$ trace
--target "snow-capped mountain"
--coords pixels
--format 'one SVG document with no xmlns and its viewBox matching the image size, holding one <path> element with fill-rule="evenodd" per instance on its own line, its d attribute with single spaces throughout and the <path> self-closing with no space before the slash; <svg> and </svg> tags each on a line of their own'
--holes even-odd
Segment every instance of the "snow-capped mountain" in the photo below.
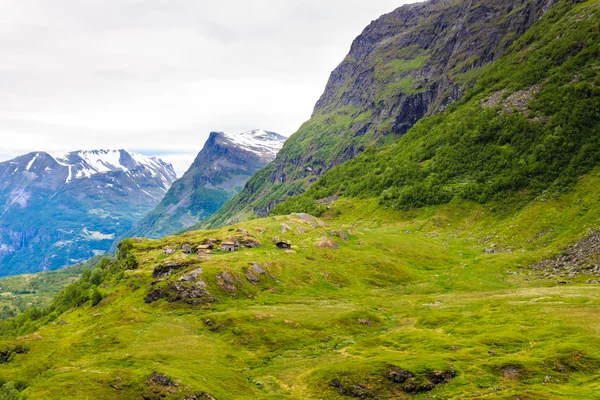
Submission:
<svg viewBox="0 0 600 400">
<path fill-rule="evenodd" d="M 176 177 L 172 166 L 157 158 L 120 150 L 96 150 L 92 151 L 78 151 L 62 154 L 39 152 L 31 153 L 0 163 L 0 275 L 55 269 L 78 262 L 107 251 L 115 238 L 127 231 L 149 211 L 160 202 Z"/>
<path fill-rule="evenodd" d="M 124 150 L 94 150 L 90 151 L 78 151 L 67 153 L 32 153 L 23 157 L 29 157 L 33 156 L 25 169 L 28 171 L 35 167 L 35 164 L 39 157 L 44 157 L 49 156 L 61 167 L 68 173 L 64 183 L 68 184 L 73 180 L 89 178 L 96 174 L 121 171 L 122 172 L 129 172 L 137 170 L 141 168 L 152 174 L 155 177 L 159 177 L 163 184 L 162 186 L 166 191 L 170 186 L 169 182 L 172 182 L 176 177 L 171 165 L 155 157 L 149 157 L 136 153 L 128 152 Z M 50 169 L 45 172 L 51 172 L 51 167 Z"/>
<path fill-rule="evenodd" d="M 262 157 L 269 158 L 274 158 L 281 148 L 287 138 L 273 132 L 257 129 L 238 134 L 221 133 L 224 137 L 235 145 L 243 149 L 256 154 Z"/>
<path fill-rule="evenodd" d="M 228 134 L 221 132 L 212 132 L 203 148 L 188 171 L 178 180 L 173 185 L 159 205 L 129 232 L 127 236 L 158 238 L 193 226 L 214 213 L 229 199 L 243 188 L 247 180 L 258 170 L 272 161 L 285 142 L 285 137 L 273 132 L 258 129 L 236 134 Z"/>
</svg>

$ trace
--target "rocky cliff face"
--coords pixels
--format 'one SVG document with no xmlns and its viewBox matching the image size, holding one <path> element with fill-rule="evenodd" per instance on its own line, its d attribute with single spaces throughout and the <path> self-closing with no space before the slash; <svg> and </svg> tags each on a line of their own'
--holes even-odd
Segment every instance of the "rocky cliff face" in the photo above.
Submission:
<svg viewBox="0 0 600 400">
<path fill-rule="evenodd" d="M 220 132 L 212 132 L 204 147 L 183 177 L 175 182 L 161 203 L 130 231 L 126 236 L 159 238 L 193 226 L 214 213 L 228 200 L 241 190 L 249 178 L 258 170 L 272 161 L 285 142 L 286 138 L 273 132 L 254 130 L 235 135 L 231 135 Z"/>
<path fill-rule="evenodd" d="M 95 255 L 106 252 L 115 238 L 129 229 L 161 200 L 176 177 L 172 166 L 159 159 L 125 151 L 100 150 L 96 151 L 81 151 L 63 154 L 31 153 L 0 164 L 0 275 L 4 275 L 55 269 L 83 261 Z"/>
<path fill-rule="evenodd" d="M 552 6 L 557 0 L 515 1 L 487 0 L 479 2 L 438 0 L 404 6 L 370 24 L 352 45 L 349 55 L 332 73 L 324 94 L 316 104 L 314 114 L 345 106 L 373 110 L 376 119 L 392 118 L 390 129 L 395 133 L 405 133 L 420 117 L 438 112 L 460 97 L 465 88 L 462 74 L 492 62 L 504 54 L 505 50 Z"/>
<path fill-rule="evenodd" d="M 354 157 L 370 145 L 379 145 L 394 142 L 423 117 L 440 112 L 459 98 L 471 85 L 470 72 L 488 64 L 500 57 L 515 40 L 545 14 L 557 0 L 486 0 L 480 1 L 432 0 L 426 2 L 403 6 L 371 23 L 353 43 L 349 54 L 332 73 L 324 93 L 317 103 L 312 116 L 288 141 L 274 162 L 250 181 L 245 189 L 212 218 L 206 222 L 205 227 L 217 226 L 254 216 L 264 216 L 278 203 L 290 196 L 302 193 L 324 172 Z"/>
</svg>

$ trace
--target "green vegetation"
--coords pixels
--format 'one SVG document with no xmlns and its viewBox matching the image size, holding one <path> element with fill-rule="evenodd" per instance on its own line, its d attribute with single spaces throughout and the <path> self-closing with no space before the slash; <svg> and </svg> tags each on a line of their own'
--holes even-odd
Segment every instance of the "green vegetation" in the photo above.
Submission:
<svg viewBox="0 0 600 400">
<path fill-rule="evenodd" d="M 48 399 L 61 398 L 165 398 L 350 399 L 596 399 L 600 390 L 600 305 L 598 247 L 592 247 L 588 266 L 580 272 L 558 264 L 549 272 L 534 268 L 539 261 L 566 254 L 568 246 L 583 246 L 583 237 L 600 238 L 599 160 L 598 1 L 574 4 L 561 3 L 511 47 L 507 55 L 490 66 L 458 77 L 476 82 L 463 99 L 440 114 L 423 119 L 394 145 L 388 137 L 361 136 L 361 124 L 369 124 L 374 114 L 354 107 L 341 107 L 334 113 L 319 113 L 285 145 L 290 163 L 306 154 L 318 154 L 300 173 L 296 167 L 281 172 L 273 164 L 258 172 L 236 201 L 249 201 L 243 212 L 232 203 L 214 221 L 225 222 L 232 213 L 243 223 L 214 230 L 189 232 L 157 240 L 128 239 L 120 243 L 116 260 L 105 259 L 62 291 L 47 307 L 32 309 L 0 323 L 0 391 L 8 398 Z M 300 192 L 330 164 L 339 162 L 340 146 L 349 152 L 357 144 L 368 149 L 360 156 L 327 172 L 308 192 L 278 205 L 271 217 L 246 221 L 255 211 L 268 212 L 279 199 Z M 214 253 L 183 254 L 183 246 L 215 243 Z M 220 252 L 220 242 L 236 241 L 247 246 L 235 252 Z M 275 173 L 292 173 L 294 179 L 269 181 Z M 279 250 L 274 245 L 282 240 L 292 243 L 292 250 Z M 402 60 L 423 56 L 416 49 L 408 49 Z"/>
<path fill-rule="evenodd" d="M 38 285 L 44 287 L 46 297 L 44 301 L 38 298 L 38 305 L 27 308 L 15 317 L 0 321 L 0 335 L 10 333 L 23 334 L 34 330 L 38 327 L 55 321 L 59 315 L 71 308 L 81 306 L 91 299 L 93 303 L 98 304 L 103 297 L 98 288 L 110 273 L 115 274 L 114 270 L 105 271 L 109 265 L 127 266 L 127 260 L 113 263 L 109 257 L 96 257 L 86 263 L 57 272 L 29 276 L 34 277 Z M 49 275 L 52 279 L 48 279 L 51 285 L 45 286 L 46 279 Z M 53 295 L 51 302 L 47 302 L 50 295 Z M 15 278 L 4 278 L 14 280 Z M 55 279 L 58 277 L 64 279 Z"/>
<path fill-rule="evenodd" d="M 509 55 L 479 72 L 475 87 L 458 103 L 453 105 L 444 113 L 422 119 L 397 143 L 380 149 L 372 148 L 356 158 L 329 171 L 300 199 L 291 199 L 277 207 L 274 212 L 280 214 L 310 210 L 309 200 L 342 194 L 349 197 L 378 198 L 383 205 L 401 209 L 447 203 L 456 198 L 484 203 L 518 193 L 524 194 L 523 202 L 545 191 L 555 193 L 564 191 L 600 162 L 600 63 L 600 33 L 597 29 L 600 13 L 596 2 L 588 2 L 571 9 L 564 5 L 555 7 L 546 18 L 515 42 Z M 498 104 L 484 105 L 495 96 L 499 98 Z"/>
<path fill-rule="evenodd" d="M 307 190 L 329 170 L 355 157 L 368 148 L 394 144 L 420 120 L 431 115 L 410 133 L 411 138 L 398 144 L 403 150 L 391 151 L 376 182 L 379 196 L 392 174 L 392 183 L 398 186 L 385 195 L 400 206 L 441 203 L 462 194 L 461 185 L 469 184 L 464 198 L 486 197 L 508 185 L 508 179 L 487 184 L 486 179 L 504 166 L 504 159 L 509 158 L 520 188 L 527 186 L 545 160 L 519 157 L 550 154 L 543 149 L 531 153 L 529 146 L 545 146 L 547 142 L 528 137 L 518 140 L 511 136 L 517 127 L 526 127 L 525 134 L 536 136 L 540 130 L 555 148 L 561 144 L 553 141 L 553 128 L 572 129 L 576 119 L 569 116 L 566 121 L 548 120 L 564 102 L 571 104 L 587 123 L 595 119 L 596 100 L 581 101 L 592 90 L 591 97 L 597 96 L 595 85 L 598 33 L 594 28 L 598 20 L 595 2 L 558 1 L 547 14 L 548 3 L 540 0 L 482 0 L 472 4 L 457 0 L 438 3 L 426 2 L 401 8 L 374 21 L 353 43 L 349 54 L 333 72 L 323 95 L 317 103 L 312 117 L 288 140 L 275 161 L 252 177 L 242 192 L 226 203 L 216 214 L 194 227 L 210 229 L 270 214 L 279 203 Z M 479 115 L 477 100 L 493 90 L 507 90 L 506 94 L 531 87 L 537 82 L 545 85 L 540 97 L 549 99 L 548 105 L 541 101 L 520 119 L 515 116 L 488 122 L 470 116 L 473 110 L 484 120 L 493 114 Z M 374 172 L 351 163 L 361 176 L 356 183 L 343 171 L 344 189 L 350 182 L 360 194 L 370 189 L 368 184 Z M 475 177 L 468 176 L 489 155 L 494 163 Z M 414 165 L 419 155 L 425 163 L 432 160 L 429 170 L 422 171 Z M 466 146 L 470 163 L 454 162 Z M 576 126 L 577 134 L 593 131 L 594 126 Z M 466 138 L 478 146 L 476 155 L 471 155 Z M 409 152 L 420 145 L 428 145 L 415 156 Z M 450 154 L 435 154 L 437 146 L 443 146 Z M 572 145 L 586 148 L 590 144 L 582 140 Z M 332 193 L 338 182 L 328 182 L 328 191 Z M 446 171 L 442 161 L 451 162 L 453 170 Z M 283 207 L 275 212 L 284 214 L 295 208 Z M 448 110 L 441 121 L 434 116 L 444 110 Z M 583 83 L 578 86 L 571 82 L 575 76 Z M 453 182 L 443 182 L 442 171 Z M 417 136 L 427 136 L 417 143 Z"/>
<path fill-rule="evenodd" d="M 32 308 L 43 309 L 50 305 L 55 296 L 66 286 L 78 280 L 81 274 L 87 269 L 94 269 L 102 259 L 102 257 L 94 257 L 86 262 L 56 271 L 40 273 L 28 275 L 23 275 L 1 278 L 0 281 L 0 319 L 5 320 Z"/>
<path fill-rule="evenodd" d="M 503 202 L 486 207 L 466 201 L 408 211 L 383 210 L 374 200 L 339 199 L 323 214 L 322 221 L 303 215 L 269 217 L 214 231 L 191 232 L 157 241 L 131 240 L 121 244 L 121 253 L 115 262 L 106 261 L 62 292 L 52 304 L 50 315 L 28 316 L 30 320 L 5 331 L 0 348 L 28 345 L 30 351 L 0 365 L 0 375 L 8 382 L 22 381 L 20 394 L 30 399 L 57 398 L 86 398 L 90 392 L 101 398 L 134 398 L 164 391 L 167 398 L 180 399 L 192 393 L 206 392 L 219 399 L 248 398 L 343 399 L 354 393 L 366 398 L 503 398 L 592 399 L 600 388 L 596 378 L 600 370 L 600 353 L 597 348 L 600 298 L 596 285 L 585 284 L 592 276 L 542 278 L 526 266 L 560 252 L 593 228 L 599 228 L 600 201 L 594 188 L 600 185 L 598 169 L 578 182 L 571 191 L 552 199 L 541 198 L 524 206 Z M 209 238 L 224 240 L 241 235 L 262 242 L 262 247 L 209 255 L 164 254 L 163 247 L 200 243 Z M 172 296 L 195 286 L 184 279 L 201 267 L 196 282 L 203 281 L 208 294 L 190 298 L 160 298 L 148 304 L 143 300 L 155 290 L 168 290 Z M 247 270 L 255 262 L 266 271 L 256 283 L 247 279 Z M 167 265 L 183 265 L 164 278 L 153 278 L 154 268 Z M 414 378 L 396 384 L 389 375 L 398 370 L 409 371 Z M 434 374 L 452 371 L 453 375 L 429 391 Z M 273 239 L 291 240 L 294 251 L 276 250 Z M 339 249 L 315 247 L 324 236 L 338 243 Z M 155 388 L 153 372 L 164 375 L 170 386 Z M 123 263 L 132 255 L 139 266 L 132 271 Z M 414 387 L 429 389 L 422 393 L 406 392 Z M 226 272 L 233 283 L 229 287 L 223 276 Z"/>
</svg>

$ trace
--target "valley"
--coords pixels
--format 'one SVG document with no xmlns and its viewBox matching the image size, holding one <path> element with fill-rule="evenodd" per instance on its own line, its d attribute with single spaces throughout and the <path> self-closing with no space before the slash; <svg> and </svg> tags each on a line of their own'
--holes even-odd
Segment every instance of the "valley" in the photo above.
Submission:
<svg viewBox="0 0 600 400">
<path fill-rule="evenodd" d="M 93 162 L 88 153 L 76 152 L 63 156 L 35 153 L 0 164 L 0 178 L 22 191 L 0 188 L 0 200 L 8 204 L 0 215 L 1 255 L 19 264 L 0 264 L 2 274 L 55 269 L 97 255 L 89 261 L 61 271 L 0 279 L 0 308 L 7 314 L 0 322 L 0 399 L 322 399 L 598 399 L 600 391 L 600 135 L 600 1 L 594 0 L 473 1 L 434 0 L 402 6 L 372 22 L 353 43 L 350 51 L 333 73 L 309 120 L 289 138 L 259 128 L 236 135 L 213 131 L 189 170 L 177 181 L 170 165 L 126 153 L 112 154 L 113 163 Z M 85 215 L 103 220 L 93 229 L 71 213 L 84 192 L 98 193 L 96 179 L 116 178 L 131 194 L 118 199 L 136 200 L 133 211 L 111 197 L 105 206 L 86 207 Z M 61 237 L 6 234 L 6 221 L 19 224 L 28 205 L 47 200 L 43 213 L 53 222 L 67 220 L 74 226 L 45 228 Z M 104 247 L 73 250 L 67 243 L 75 232 L 87 241 L 103 242 Z M 42 238 L 59 250 L 16 253 L 17 247 L 41 249 Z M 31 190 L 56 183 L 56 196 Z M 50 163 L 58 173 L 40 178 Z M 140 176 L 155 192 L 139 189 Z"/>
</svg>

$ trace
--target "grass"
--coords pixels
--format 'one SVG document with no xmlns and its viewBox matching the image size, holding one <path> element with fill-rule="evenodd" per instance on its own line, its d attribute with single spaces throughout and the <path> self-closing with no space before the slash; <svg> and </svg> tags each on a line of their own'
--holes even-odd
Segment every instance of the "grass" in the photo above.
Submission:
<svg viewBox="0 0 600 400">
<path fill-rule="evenodd" d="M 32 308 L 43 308 L 48 306 L 56 295 L 67 285 L 79 279 L 79 277 L 84 268 L 89 268 L 98 259 L 92 259 L 90 262 L 56 271 L 0 278 L 0 319 L 6 319 Z"/>
<path fill-rule="evenodd" d="M 558 252 L 598 225 L 600 203 L 592 188 L 599 186 L 600 178 L 596 172 L 581 179 L 572 192 L 553 199 L 540 198 L 524 207 L 507 202 L 491 206 L 456 201 L 447 205 L 400 212 L 384 209 L 372 200 L 339 199 L 323 216 L 324 227 L 295 215 L 271 217 L 213 231 L 190 232 L 156 241 L 136 241 L 133 252 L 141 267 L 125 273 L 122 279 L 113 277 L 100 286 L 105 297 L 96 308 L 87 304 L 70 310 L 51 323 L 19 338 L 6 336 L 0 347 L 26 343 L 31 350 L 0 366 L 0 376 L 9 381 L 25 380 L 28 387 L 20 393 L 30 399 L 69 398 L 134 398 L 151 393 L 146 381 L 154 370 L 182 383 L 170 398 L 182 398 L 186 393 L 205 391 L 219 399 L 251 398 L 346 399 L 330 382 L 336 378 L 344 388 L 363 387 L 368 398 L 507 399 L 593 399 L 599 391 L 600 352 L 596 345 L 600 331 L 600 287 L 585 284 L 587 277 L 572 278 L 567 286 L 539 278 L 524 267 Z M 143 299 L 151 289 L 170 283 L 199 265 L 215 303 L 203 301 L 196 305 L 161 300 L 147 305 Z M 164 256 L 163 246 L 198 242 L 209 237 L 225 239 L 238 234 L 238 229 L 245 229 L 264 245 L 228 254 L 217 252 L 208 260 L 180 253 Z M 410 395 L 386 378 L 393 365 L 410 371 L 421 380 L 434 370 L 455 370 L 456 378 L 427 392 Z M 168 260 L 184 260 L 192 263 L 184 270 L 153 286 L 152 270 Z M 247 266 L 255 261 L 269 272 L 255 287 L 244 278 Z M 219 286 L 216 276 L 226 270 L 234 279 L 235 291 L 226 291 Z M 341 245 L 339 250 L 315 248 L 315 240 L 326 235 Z M 276 250 L 271 241 L 277 237 L 293 242 L 294 254 Z M 488 255 L 482 250 L 493 243 L 501 251 Z M 330 232 L 350 231 L 347 242 Z M 282 234 L 282 223 L 293 229 Z"/>
</svg>

